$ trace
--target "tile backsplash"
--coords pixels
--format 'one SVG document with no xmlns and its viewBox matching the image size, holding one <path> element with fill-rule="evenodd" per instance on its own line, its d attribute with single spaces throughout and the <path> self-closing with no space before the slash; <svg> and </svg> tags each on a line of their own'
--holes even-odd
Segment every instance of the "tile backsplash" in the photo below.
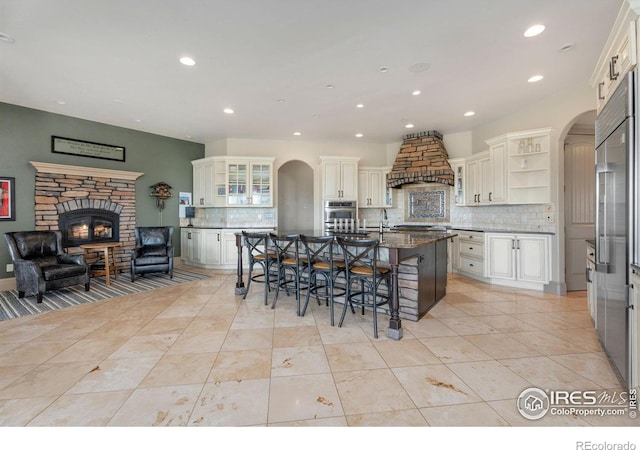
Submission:
<svg viewBox="0 0 640 450">
<path fill-rule="evenodd" d="M 419 221 L 408 219 L 405 210 L 406 196 L 404 190 L 412 188 L 406 185 L 403 189 L 393 189 L 393 207 L 386 209 L 388 226 L 409 223 L 415 224 L 422 222 L 426 224 L 450 225 L 451 227 L 470 228 L 485 230 L 500 230 L 538 232 L 555 232 L 555 225 L 557 217 L 556 204 L 501 205 L 483 206 L 458 206 L 454 205 L 453 187 L 448 195 L 449 207 L 449 219 L 448 223 L 426 219 Z M 358 210 L 360 219 L 366 218 L 368 224 L 375 226 L 381 220 L 381 210 L 377 208 L 372 209 L 362 208 Z"/>
</svg>

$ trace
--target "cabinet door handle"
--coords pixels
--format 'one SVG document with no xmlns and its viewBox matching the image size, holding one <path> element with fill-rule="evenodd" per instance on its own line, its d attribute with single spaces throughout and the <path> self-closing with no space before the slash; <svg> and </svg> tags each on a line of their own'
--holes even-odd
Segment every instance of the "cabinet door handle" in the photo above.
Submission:
<svg viewBox="0 0 640 450">
<path fill-rule="evenodd" d="M 520 244 L 519 239 L 516 239 L 516 249 L 519 250 L 520 250 Z"/>
<path fill-rule="evenodd" d="M 512 239 L 512 250 L 516 249 L 515 248 L 515 241 L 516 240 Z"/>
<path fill-rule="evenodd" d="M 604 100 L 605 98 L 603 94 L 602 93 L 603 88 L 605 83 L 604 82 L 600 82 L 599 84 L 598 82 L 598 99 L 600 100 Z"/>
<path fill-rule="evenodd" d="M 469 250 L 473 250 L 473 247 L 469 247 Z"/>
<path fill-rule="evenodd" d="M 491 203 L 492 200 L 492 192 L 489 192 L 488 199 Z"/>
<path fill-rule="evenodd" d="M 587 283 L 591 283 L 592 282 L 590 278 L 590 273 L 591 269 L 588 267 L 586 267 L 585 273 L 586 277 L 586 281 Z"/>
<path fill-rule="evenodd" d="M 220 235 L 218 232 L 217 237 L 217 241 L 220 242 Z"/>
<path fill-rule="evenodd" d="M 188 239 L 191 239 L 191 234 L 189 231 L 188 235 Z"/>
<path fill-rule="evenodd" d="M 615 66 L 617 62 L 618 58 L 618 55 L 614 55 L 616 56 L 612 56 L 609 65 L 609 71 L 610 79 L 613 81 L 617 80 L 618 76 L 619 76 L 619 72 L 616 72 L 616 70 Z"/>
</svg>

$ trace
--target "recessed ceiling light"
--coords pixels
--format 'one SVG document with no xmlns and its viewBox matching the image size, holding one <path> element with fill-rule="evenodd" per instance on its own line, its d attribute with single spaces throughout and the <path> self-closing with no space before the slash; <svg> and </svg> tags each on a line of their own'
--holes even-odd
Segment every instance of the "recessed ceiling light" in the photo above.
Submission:
<svg viewBox="0 0 640 450">
<path fill-rule="evenodd" d="M 114 98 L 113 101 L 114 102 L 119 104 L 123 104 L 126 102 L 123 100 L 118 98 Z"/>
<path fill-rule="evenodd" d="M 328 89 L 333 89 L 335 86 L 331 84 L 327 84 L 325 87 Z"/>
<path fill-rule="evenodd" d="M 184 56 L 179 59 L 179 60 L 181 64 L 188 66 L 192 66 L 196 64 L 195 60 L 192 58 L 188 56 Z"/>
<path fill-rule="evenodd" d="M 475 115 L 475 112 L 473 111 L 467 111 L 469 112 L 465 112 L 464 115 L 465 117 L 469 117 Z"/>
<path fill-rule="evenodd" d="M 135 122 L 140 123 L 143 121 L 140 119 L 135 119 Z"/>
<path fill-rule="evenodd" d="M 358 108 L 362 108 L 365 106 L 362 104 L 357 104 L 356 107 Z"/>
<path fill-rule="evenodd" d="M 234 110 L 231 108 L 226 108 L 222 111 L 226 114 L 234 114 Z"/>
<path fill-rule="evenodd" d="M 59 105 L 65 105 L 66 103 L 66 101 L 62 100 L 58 100 L 55 102 Z"/>
<path fill-rule="evenodd" d="M 389 71 L 389 68 L 387 67 L 380 67 L 379 71 L 382 73 L 385 73 Z"/>
<path fill-rule="evenodd" d="M 421 94 L 421 91 L 419 90 L 414 90 L 412 93 L 413 96 L 417 96 Z"/>
<path fill-rule="evenodd" d="M 411 123 L 409 123 L 405 125 L 405 128 L 412 128 L 415 126 Z"/>
<path fill-rule="evenodd" d="M 313 114 L 312 116 L 313 118 L 317 118 L 320 116 L 317 114 Z"/>
<path fill-rule="evenodd" d="M 362 133 L 358 133 L 354 135 L 356 136 L 355 137 L 359 138 L 363 137 L 363 134 Z"/>
<path fill-rule="evenodd" d="M 301 134 L 301 132 L 294 132 L 293 135 L 298 136 L 302 135 Z"/>
<path fill-rule="evenodd" d="M 531 77 L 527 80 L 530 83 L 534 83 L 539 81 L 543 79 L 544 77 L 541 75 L 535 75 Z"/>
<path fill-rule="evenodd" d="M 281 98 L 280 98 L 275 101 L 279 103 L 284 103 L 285 101 L 285 99 Z"/>
<path fill-rule="evenodd" d="M 541 24 L 537 24 L 530 27 L 524 32 L 524 36 L 527 37 L 532 37 L 538 35 L 544 31 L 545 30 L 545 26 Z"/>
<path fill-rule="evenodd" d="M 0 41 L 6 42 L 9 43 L 14 43 L 15 41 L 15 39 L 9 35 L 4 33 L 0 32 Z"/>
</svg>

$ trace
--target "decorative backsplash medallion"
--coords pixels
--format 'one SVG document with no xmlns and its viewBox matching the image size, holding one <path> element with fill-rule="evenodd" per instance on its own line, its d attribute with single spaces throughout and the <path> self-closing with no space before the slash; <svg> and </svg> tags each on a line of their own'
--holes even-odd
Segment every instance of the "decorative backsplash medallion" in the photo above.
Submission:
<svg viewBox="0 0 640 450">
<path fill-rule="evenodd" d="M 424 220 L 435 221 L 443 221 L 448 220 L 449 205 L 447 197 L 448 187 L 440 186 L 439 187 L 421 188 L 409 188 L 405 189 L 407 194 L 406 203 L 406 221 L 420 221 Z"/>
</svg>

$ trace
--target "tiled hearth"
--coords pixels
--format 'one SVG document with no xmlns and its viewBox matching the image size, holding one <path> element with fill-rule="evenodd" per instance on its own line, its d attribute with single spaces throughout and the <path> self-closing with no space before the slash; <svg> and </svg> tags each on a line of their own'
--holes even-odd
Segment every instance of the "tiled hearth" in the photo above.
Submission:
<svg viewBox="0 0 640 450">
<path fill-rule="evenodd" d="M 128 262 L 129 254 L 135 243 L 134 230 L 136 222 L 136 205 L 135 182 L 143 173 L 36 162 L 30 162 L 36 168 L 35 185 L 35 230 L 59 230 L 59 215 L 65 212 L 88 208 L 105 209 L 119 214 L 119 239 L 123 246 L 116 250 L 116 260 L 121 266 Z M 80 251 L 70 247 L 69 252 Z M 90 255 L 89 263 L 93 262 Z"/>
</svg>

